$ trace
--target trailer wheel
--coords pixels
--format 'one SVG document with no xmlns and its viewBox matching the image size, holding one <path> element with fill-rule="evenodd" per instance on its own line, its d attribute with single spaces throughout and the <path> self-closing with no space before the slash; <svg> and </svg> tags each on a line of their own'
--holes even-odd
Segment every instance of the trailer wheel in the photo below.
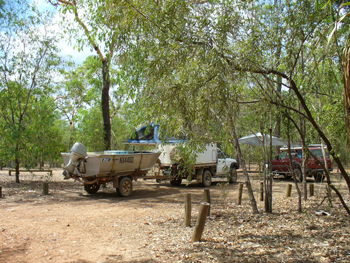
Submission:
<svg viewBox="0 0 350 263">
<path fill-rule="evenodd" d="M 234 167 L 230 169 L 229 180 L 228 180 L 230 184 L 236 183 L 237 181 L 237 171 L 235 167 Z"/>
<path fill-rule="evenodd" d="M 203 175 L 202 181 L 202 185 L 205 187 L 210 187 L 211 185 L 212 178 L 212 174 L 211 174 L 210 170 L 204 170 Z"/>
<path fill-rule="evenodd" d="M 119 188 L 116 188 L 116 190 L 119 196 L 124 197 L 130 196 L 131 195 L 133 186 L 132 183 L 131 179 L 128 177 L 123 177 L 122 179 L 121 177 L 119 184 Z"/>
<path fill-rule="evenodd" d="M 98 189 L 99 191 L 100 185 L 101 184 L 95 183 L 93 184 L 84 184 L 84 189 L 87 193 L 92 194 L 93 194 L 97 193 Z"/>
</svg>

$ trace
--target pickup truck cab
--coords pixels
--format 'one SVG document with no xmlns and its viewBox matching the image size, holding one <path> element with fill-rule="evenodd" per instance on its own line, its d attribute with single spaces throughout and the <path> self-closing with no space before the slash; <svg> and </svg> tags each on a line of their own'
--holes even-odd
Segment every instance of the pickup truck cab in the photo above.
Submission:
<svg viewBox="0 0 350 263">
<path fill-rule="evenodd" d="M 292 163 L 290 166 L 290 160 L 288 152 L 288 148 L 281 148 L 280 154 L 273 159 L 272 166 L 272 171 L 276 174 L 280 174 L 287 178 L 292 176 L 291 166 L 298 180 L 302 181 L 302 168 L 303 154 L 302 147 L 291 147 Z M 324 170 L 319 162 L 324 164 L 326 160 L 328 170 L 332 172 L 332 163 L 328 153 L 325 151 L 326 155 L 324 160 L 322 148 L 319 146 L 308 146 L 309 149 L 312 153 L 318 160 L 317 160 L 311 156 L 307 159 L 305 164 L 306 172 L 306 177 L 314 177 L 316 182 L 322 182 L 324 179 Z"/>
<path fill-rule="evenodd" d="M 202 149 L 195 152 L 196 157 L 191 167 L 192 171 L 189 175 L 189 170 L 184 168 L 185 158 L 186 155 L 182 156 L 179 145 L 185 146 L 187 142 L 186 136 L 179 138 L 168 137 L 161 140 L 159 125 L 154 123 L 140 128 L 136 130 L 128 141 L 128 144 L 154 146 L 160 153 L 158 164 L 160 169 L 164 175 L 169 176 L 172 185 L 180 185 L 182 180 L 182 179 L 191 180 L 196 180 L 197 183 L 201 183 L 203 186 L 208 187 L 211 185 L 212 178 L 227 178 L 230 183 L 235 183 L 237 180 L 237 174 L 236 170 L 239 169 L 239 163 L 235 160 L 226 155 L 217 147 L 216 143 L 207 143 L 202 145 Z"/>
<path fill-rule="evenodd" d="M 224 154 L 220 148 L 217 148 L 217 156 L 218 158 L 216 171 L 216 175 L 219 176 L 226 174 L 229 170 L 231 174 L 235 174 L 237 169 L 239 169 L 239 162 L 235 159 L 232 158 L 228 155 Z M 231 180 L 231 183 L 236 182 L 237 178 L 237 176 Z"/>
</svg>

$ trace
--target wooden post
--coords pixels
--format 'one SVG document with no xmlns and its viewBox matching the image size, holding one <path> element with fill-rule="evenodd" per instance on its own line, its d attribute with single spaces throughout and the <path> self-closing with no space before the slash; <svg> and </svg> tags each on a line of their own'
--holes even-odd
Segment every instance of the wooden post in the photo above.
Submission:
<svg viewBox="0 0 350 263">
<path fill-rule="evenodd" d="M 211 204 L 210 191 L 208 188 L 205 188 L 204 191 L 204 202 Z M 207 216 L 210 216 L 210 207 L 209 207 Z"/>
<path fill-rule="evenodd" d="M 191 194 L 186 194 L 185 199 L 185 225 L 186 227 L 191 225 Z"/>
<path fill-rule="evenodd" d="M 288 184 L 287 187 L 285 197 L 290 197 L 291 196 L 292 184 Z"/>
<path fill-rule="evenodd" d="M 192 240 L 192 242 L 195 242 L 200 241 L 204 228 L 207 215 L 210 207 L 210 203 L 203 203 L 205 202 L 201 203 L 200 209 L 197 220 L 193 235 Z"/>
<path fill-rule="evenodd" d="M 238 200 L 238 205 L 241 205 L 242 196 L 243 190 L 243 185 L 241 182 L 239 185 Z"/>
<path fill-rule="evenodd" d="M 264 188 L 263 181 L 261 181 L 260 184 L 260 201 L 264 201 Z"/>
<path fill-rule="evenodd" d="M 2 198 L 2 187 L 0 185 L 0 198 Z"/>
<path fill-rule="evenodd" d="M 48 195 L 49 193 L 49 183 L 48 182 L 44 182 L 43 185 L 43 195 Z"/>
<path fill-rule="evenodd" d="M 313 196 L 314 194 L 314 185 L 315 184 L 311 183 L 310 182 L 309 187 L 310 196 Z"/>
</svg>

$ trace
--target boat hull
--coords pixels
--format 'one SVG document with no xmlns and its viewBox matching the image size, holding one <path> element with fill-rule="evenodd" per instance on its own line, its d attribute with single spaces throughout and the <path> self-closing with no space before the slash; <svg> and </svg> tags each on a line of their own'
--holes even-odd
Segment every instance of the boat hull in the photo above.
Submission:
<svg viewBox="0 0 350 263">
<path fill-rule="evenodd" d="M 106 151 L 102 152 L 87 152 L 87 156 L 85 160 L 79 163 L 81 164 L 75 168 L 74 172 L 74 176 L 83 177 L 107 177 L 119 175 L 128 175 L 139 176 L 146 173 L 154 166 L 157 161 L 160 154 L 159 152 L 145 151 L 136 152 L 134 151 Z M 63 158 L 65 166 L 69 163 L 71 153 L 61 153 Z"/>
</svg>

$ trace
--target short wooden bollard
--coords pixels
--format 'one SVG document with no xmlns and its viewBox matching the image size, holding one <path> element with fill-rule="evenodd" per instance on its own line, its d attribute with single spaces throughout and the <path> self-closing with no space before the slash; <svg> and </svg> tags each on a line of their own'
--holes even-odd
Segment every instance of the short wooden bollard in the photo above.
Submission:
<svg viewBox="0 0 350 263">
<path fill-rule="evenodd" d="M 264 201 L 264 183 L 262 182 L 260 182 L 260 201 Z"/>
<path fill-rule="evenodd" d="M 185 199 L 185 225 L 186 227 L 191 225 L 191 194 L 186 194 Z"/>
<path fill-rule="evenodd" d="M 200 209 L 197 220 L 193 235 L 192 240 L 192 242 L 195 242 L 200 241 L 204 229 L 205 223 L 207 217 L 208 211 L 210 207 L 210 203 L 203 203 L 205 202 L 201 203 Z"/>
<path fill-rule="evenodd" d="M 285 197 L 290 197 L 291 196 L 292 184 L 288 184 L 287 187 Z"/>
<path fill-rule="evenodd" d="M 0 185 L 0 198 L 2 198 L 2 187 Z"/>
<path fill-rule="evenodd" d="M 309 183 L 309 188 L 310 196 L 313 196 L 314 194 L 314 185 L 312 182 L 310 185 Z"/>
<path fill-rule="evenodd" d="M 238 205 L 241 205 L 242 198 L 243 188 L 243 184 L 242 183 L 240 184 L 239 185 L 238 200 Z"/>
<path fill-rule="evenodd" d="M 206 188 L 205 190 L 204 188 L 204 202 L 211 204 L 210 191 L 210 190 Z M 209 207 L 207 216 L 210 216 L 210 207 Z"/>
<path fill-rule="evenodd" d="M 44 182 L 43 185 L 43 195 L 48 195 L 49 193 L 49 183 L 48 182 Z"/>
</svg>

